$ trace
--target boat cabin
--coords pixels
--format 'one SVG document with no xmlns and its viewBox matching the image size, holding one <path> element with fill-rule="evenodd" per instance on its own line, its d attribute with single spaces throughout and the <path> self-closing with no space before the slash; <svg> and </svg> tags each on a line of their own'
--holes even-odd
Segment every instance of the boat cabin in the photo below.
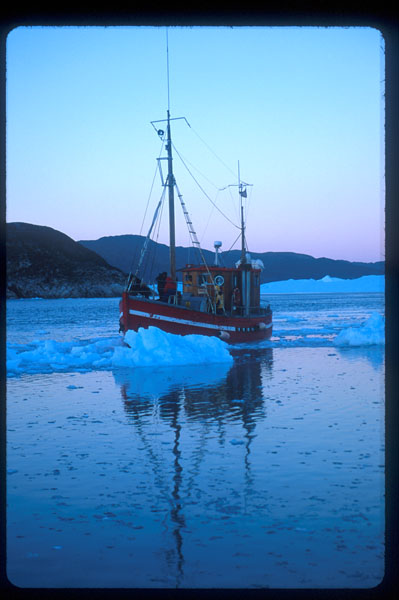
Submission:
<svg viewBox="0 0 399 600">
<path fill-rule="evenodd" d="M 183 292 L 181 304 L 186 307 L 204 311 L 209 311 L 207 304 L 209 298 L 216 306 L 216 312 L 241 315 L 248 315 L 260 310 L 260 269 L 254 268 L 249 264 L 245 264 L 237 268 L 230 268 L 218 266 L 193 265 L 187 264 L 182 270 Z"/>
</svg>

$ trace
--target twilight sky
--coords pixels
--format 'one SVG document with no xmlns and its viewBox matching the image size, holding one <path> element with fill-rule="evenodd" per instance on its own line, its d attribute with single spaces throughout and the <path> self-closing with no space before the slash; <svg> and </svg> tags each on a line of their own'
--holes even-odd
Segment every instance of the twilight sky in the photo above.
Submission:
<svg viewBox="0 0 399 600">
<path fill-rule="evenodd" d="M 175 178 L 203 248 L 212 249 L 214 240 L 223 241 L 222 251 L 230 248 L 240 232 L 214 208 L 210 200 L 238 226 L 239 222 L 237 186 L 220 189 L 237 183 L 238 160 L 242 179 L 251 184 L 245 206 L 249 251 L 289 251 L 355 261 L 375 261 L 384 259 L 384 40 L 379 30 L 366 27 L 169 27 L 170 116 L 188 119 L 172 121 Z M 167 100 L 166 27 L 34 27 L 16 27 L 7 37 L 6 125 L 7 173 L 7 221 L 19 221 L 50 226 L 77 240 L 132 233 L 146 235 L 162 191 L 161 178 L 156 170 L 162 142 L 149 122 L 166 118 Z M 188 245 L 190 237 L 176 196 L 176 245 Z M 167 208 L 165 203 L 162 224 L 155 239 L 168 245 Z M 166 162 L 161 161 L 165 177 Z"/>
</svg>

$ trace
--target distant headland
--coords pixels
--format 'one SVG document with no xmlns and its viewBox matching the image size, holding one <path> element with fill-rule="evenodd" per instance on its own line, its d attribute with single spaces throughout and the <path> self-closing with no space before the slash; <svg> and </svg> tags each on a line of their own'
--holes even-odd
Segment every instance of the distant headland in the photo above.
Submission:
<svg viewBox="0 0 399 600">
<path fill-rule="evenodd" d="M 126 235 L 103 237 L 97 240 L 84 240 L 77 242 L 63 233 L 49 227 L 19 222 L 6 224 L 7 284 L 7 298 L 116 297 L 120 295 L 126 282 L 126 275 L 133 265 L 134 258 L 138 259 L 144 240 L 144 236 Z M 384 262 L 367 263 L 321 258 L 290 252 L 251 253 L 252 258 L 261 260 L 264 265 L 261 275 L 261 283 L 294 279 L 321 279 L 326 276 L 344 279 L 355 279 L 365 275 L 384 275 Z M 159 272 L 168 271 L 169 251 L 168 246 L 150 241 L 148 251 L 151 255 L 151 270 L 139 276 L 151 282 Z M 176 260 L 178 269 L 191 262 L 198 262 L 194 248 L 176 247 Z M 240 258 L 240 250 L 219 253 L 220 263 L 227 267 L 234 265 Z M 214 261 L 214 251 L 203 250 L 205 260 L 211 265 Z"/>
</svg>

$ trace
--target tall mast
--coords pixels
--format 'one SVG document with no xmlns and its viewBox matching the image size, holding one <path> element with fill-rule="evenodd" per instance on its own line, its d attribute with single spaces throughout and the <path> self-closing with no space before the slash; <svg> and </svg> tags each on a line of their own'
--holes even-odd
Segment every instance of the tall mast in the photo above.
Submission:
<svg viewBox="0 0 399 600">
<path fill-rule="evenodd" d="M 170 272 L 171 278 L 174 282 L 176 279 L 176 270 L 175 247 L 175 228 L 174 205 L 174 187 L 175 183 L 173 171 L 172 154 L 171 129 L 170 126 L 170 112 L 168 108 L 167 115 L 167 143 L 166 147 L 167 151 L 168 167 L 168 178 L 167 180 L 169 196 L 169 230 L 170 252 Z"/>
<path fill-rule="evenodd" d="M 241 289 L 243 312 L 244 316 L 250 316 L 251 289 L 251 264 L 247 260 L 245 248 L 245 225 L 244 216 L 243 197 L 247 197 L 246 188 L 242 183 L 240 177 L 240 167 L 238 161 L 238 187 L 240 199 L 241 219 L 241 265 L 242 272 Z"/>
<path fill-rule="evenodd" d="M 167 73 L 167 87 L 168 99 L 167 122 L 167 145 L 166 145 L 168 165 L 168 178 L 167 180 L 169 196 L 169 222 L 170 268 L 171 279 L 176 282 L 176 270 L 175 247 L 175 227 L 174 204 L 174 189 L 175 181 L 173 173 L 172 150 L 171 132 L 170 123 L 170 97 L 169 74 L 169 58 L 168 35 L 168 30 L 166 27 Z"/>
</svg>

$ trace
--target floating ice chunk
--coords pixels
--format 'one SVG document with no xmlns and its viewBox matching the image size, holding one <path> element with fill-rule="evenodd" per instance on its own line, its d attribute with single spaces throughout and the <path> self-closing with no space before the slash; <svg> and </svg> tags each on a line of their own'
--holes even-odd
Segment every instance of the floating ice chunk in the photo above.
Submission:
<svg viewBox="0 0 399 600">
<path fill-rule="evenodd" d="M 229 441 L 233 445 L 243 445 L 244 443 L 244 441 L 240 440 L 233 439 Z"/>
<path fill-rule="evenodd" d="M 182 336 L 165 333 L 157 328 L 152 327 L 148 329 L 140 329 L 139 332 L 127 331 L 125 338 L 129 346 L 125 345 L 119 336 L 86 340 L 59 342 L 55 340 L 36 340 L 28 344 L 7 343 L 7 372 L 9 376 L 16 376 L 25 373 L 80 372 L 103 369 L 110 370 L 114 367 L 196 365 L 216 363 L 232 363 L 233 359 L 228 350 L 227 344 L 216 337 L 208 337 L 196 335 Z M 69 385 L 68 389 L 78 389 Z"/>
<path fill-rule="evenodd" d="M 342 347 L 381 345 L 385 344 L 385 320 L 383 316 L 378 313 L 374 312 L 364 324 L 360 327 L 350 327 L 340 332 L 334 340 L 334 345 Z"/>
<path fill-rule="evenodd" d="M 59 342 L 55 340 L 36 340 L 27 344 L 7 343 L 7 372 L 9 376 L 25 373 L 41 373 L 75 371 L 81 372 L 99 368 L 112 368 L 111 360 L 115 347 L 123 345 L 119 335 L 114 337 L 101 339 Z M 68 389 L 76 389 L 71 387 Z"/>
<path fill-rule="evenodd" d="M 120 367 L 131 366 L 159 366 L 208 364 L 213 363 L 234 362 L 225 342 L 215 337 L 196 335 L 181 336 L 165 332 L 155 327 L 150 327 L 146 329 L 140 329 L 136 332 L 130 330 L 125 333 L 125 341 L 130 348 L 120 347 L 115 349 L 111 365 Z"/>
</svg>

